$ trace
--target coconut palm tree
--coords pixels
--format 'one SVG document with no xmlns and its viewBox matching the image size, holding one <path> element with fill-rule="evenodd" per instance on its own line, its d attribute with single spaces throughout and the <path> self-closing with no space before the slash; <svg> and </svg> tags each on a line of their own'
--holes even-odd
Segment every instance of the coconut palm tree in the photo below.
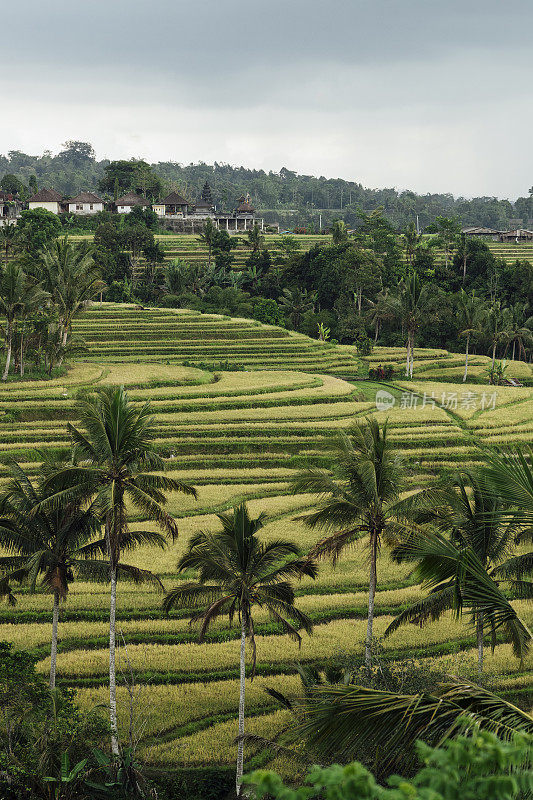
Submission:
<svg viewBox="0 0 533 800">
<path fill-rule="evenodd" d="M 422 237 L 418 233 L 415 223 L 411 222 L 407 227 L 403 237 L 407 263 L 411 266 Z"/>
<path fill-rule="evenodd" d="M 471 337 L 481 332 L 481 326 L 484 309 L 484 304 L 482 300 L 476 296 L 474 291 L 470 294 L 461 289 L 457 298 L 457 315 L 459 327 L 459 336 L 466 338 L 465 357 L 465 368 L 463 376 L 463 382 L 466 382 L 468 374 L 469 350 Z"/>
<path fill-rule="evenodd" d="M 247 239 L 245 241 L 246 246 L 250 247 L 253 254 L 258 253 L 263 245 L 264 240 L 264 236 L 261 231 L 257 223 L 255 223 L 252 228 L 249 229 L 247 233 Z"/>
<path fill-rule="evenodd" d="M 511 357 L 514 362 L 516 351 L 518 345 L 518 359 L 527 361 L 527 350 L 532 348 L 533 342 L 533 317 L 527 317 L 527 308 L 526 304 L 517 303 L 509 309 L 507 329 L 508 327 L 508 337 L 507 348 L 512 342 L 512 353 Z"/>
<path fill-rule="evenodd" d="M 480 477 L 489 492 L 493 492 L 507 511 L 503 512 L 507 518 L 512 517 L 513 521 L 524 529 L 523 539 L 531 541 L 533 534 L 533 449 L 530 445 L 509 450 L 490 450 L 485 455 L 485 462 Z M 533 569 L 533 557 L 530 553 L 530 568 Z"/>
<path fill-rule="evenodd" d="M 406 377 L 412 377 L 414 365 L 414 342 L 416 334 L 424 313 L 424 308 L 427 298 L 427 287 L 421 284 L 416 272 L 412 271 L 390 291 L 389 295 L 391 314 L 401 325 L 406 335 Z"/>
<path fill-rule="evenodd" d="M 531 640 L 531 634 L 501 590 L 500 583 L 503 579 L 521 598 L 533 598 L 533 583 L 524 580 L 524 572 L 531 568 L 531 555 L 510 557 L 521 537 L 518 528 L 499 514 L 501 504 L 496 496 L 486 489 L 476 476 L 465 472 L 460 474 L 451 484 L 437 491 L 429 490 L 427 509 L 421 509 L 421 496 L 417 497 L 419 506 L 415 516 L 417 522 L 431 523 L 435 530 L 425 530 L 418 526 L 403 542 L 392 550 L 392 556 L 399 562 L 416 562 L 414 573 L 431 593 L 399 614 L 387 628 L 385 635 L 389 635 L 407 622 L 419 624 L 438 619 L 445 611 L 452 610 L 458 618 L 466 611 L 470 612 L 476 630 L 478 654 L 478 674 L 483 673 L 484 635 L 486 627 L 492 632 L 493 647 L 497 628 L 502 627 L 507 638 L 511 640 L 515 654 L 521 658 L 527 653 Z"/>
<path fill-rule="evenodd" d="M 16 225 L 7 223 L 0 227 L 0 244 L 4 252 L 4 266 L 7 267 L 10 250 L 11 251 L 15 249 L 17 235 L 17 230 Z"/>
<path fill-rule="evenodd" d="M 42 482 L 45 473 L 42 468 L 38 479 L 33 481 L 15 461 L 9 468 L 10 478 L 0 498 L 0 543 L 8 555 L 0 557 L 0 594 L 7 596 L 11 603 L 16 602 L 11 588 L 14 581 L 28 580 L 30 591 L 35 591 L 38 577 L 42 575 L 42 584 L 53 596 L 53 606 L 50 680 L 50 689 L 55 689 L 58 624 L 60 601 L 66 601 L 70 583 L 74 578 L 74 572 L 85 577 L 107 580 L 108 574 L 105 561 L 90 561 L 91 557 L 98 553 L 98 541 L 94 539 L 101 525 L 93 504 L 82 508 L 77 502 L 66 502 L 51 509 L 40 508 L 35 514 L 34 509 L 46 496 Z"/>
<path fill-rule="evenodd" d="M 311 493 L 319 496 L 318 509 L 301 517 L 307 525 L 324 529 L 329 533 L 310 550 L 309 558 L 332 558 L 334 564 L 342 553 L 360 539 L 367 538 L 369 550 L 369 595 L 367 629 L 365 645 L 365 661 L 367 668 L 371 667 L 374 608 L 377 580 L 377 559 L 382 538 L 391 534 L 394 528 L 396 503 L 402 490 L 402 464 L 387 435 L 387 422 L 381 428 L 375 418 L 369 417 L 364 424 L 355 424 L 345 433 L 340 434 L 333 456 L 333 466 L 331 471 L 313 468 L 300 472 L 292 481 L 291 488 L 294 493 Z"/>
<path fill-rule="evenodd" d="M 50 294 L 57 310 L 62 346 L 66 345 L 68 335 L 71 333 L 72 321 L 103 288 L 105 284 L 101 278 L 101 273 L 93 259 L 91 246 L 88 242 L 71 243 L 67 236 L 56 240 L 42 251 L 39 267 L 41 272 L 44 287 Z"/>
<path fill-rule="evenodd" d="M 295 330 L 299 330 L 303 315 L 308 311 L 313 310 L 316 300 L 316 293 L 308 293 L 307 290 L 296 287 L 292 289 L 285 288 L 279 300 L 279 303 L 290 321 Z"/>
<path fill-rule="evenodd" d="M 210 624 L 220 616 L 227 615 L 231 623 L 236 614 L 241 627 L 239 716 L 238 729 L 239 739 L 236 772 L 236 788 L 239 795 L 243 771 L 244 745 L 243 741 L 245 708 L 245 668 L 246 642 L 248 638 L 252 649 L 252 678 L 255 671 L 256 655 L 253 609 L 257 605 L 267 610 L 274 621 L 280 624 L 284 632 L 299 643 L 301 628 L 311 634 L 312 628 L 311 620 L 294 606 L 294 591 L 288 579 L 306 575 L 314 578 L 317 572 L 315 564 L 310 560 L 301 558 L 299 548 L 289 541 L 277 540 L 264 544 L 257 535 L 264 522 L 264 515 L 251 519 L 244 503 L 234 509 L 233 514 L 219 516 L 223 529 L 216 533 L 199 533 L 191 539 L 186 552 L 178 564 L 178 572 L 193 569 L 198 571 L 198 580 L 180 585 L 170 591 L 165 597 L 164 608 L 167 613 L 174 607 L 190 609 L 192 621 L 200 623 L 200 640 L 202 640 Z"/>
<path fill-rule="evenodd" d="M 73 499 L 95 502 L 104 520 L 106 549 L 110 574 L 110 611 L 109 666 L 111 742 L 113 756 L 117 758 L 120 753 L 117 723 L 116 700 L 116 599 L 118 569 L 122 552 L 141 543 L 164 545 L 165 535 L 175 538 L 178 532 L 176 520 L 164 509 L 167 492 L 176 491 L 196 496 L 195 488 L 159 473 L 165 469 L 163 459 L 156 453 L 153 442 L 156 432 L 149 405 L 135 406 L 130 402 L 123 387 L 106 387 L 79 404 L 79 414 L 85 433 L 69 423 L 68 427 L 74 447 L 75 463 L 58 471 L 47 480 L 46 487 L 52 492 L 45 504 L 52 505 Z M 155 521 L 163 534 L 143 530 L 129 530 L 127 502 L 147 520 Z"/>
<path fill-rule="evenodd" d="M 533 717 L 527 712 L 485 689 L 467 682 L 449 681 L 438 694 L 423 692 L 412 695 L 342 684 L 312 687 L 304 697 L 293 704 L 294 720 L 276 741 L 285 744 L 305 742 L 306 748 L 323 763 L 340 762 L 344 764 L 360 757 L 361 752 L 368 753 L 384 777 L 396 770 L 409 770 L 417 764 L 415 744 L 419 739 L 434 747 L 466 730 L 471 731 L 478 729 L 490 731 L 502 739 L 511 740 L 518 734 L 533 735 Z"/>
<path fill-rule="evenodd" d="M 387 287 L 378 293 L 375 301 L 369 300 L 370 308 L 368 315 L 368 319 L 370 323 L 374 328 L 374 343 L 377 343 L 383 323 L 391 321 L 394 317 L 389 296 L 389 288 Z"/>
<path fill-rule="evenodd" d="M 483 329 L 489 339 L 492 350 L 491 377 L 494 375 L 496 352 L 498 345 L 507 341 L 509 337 L 508 324 L 508 317 L 501 305 L 500 301 L 494 301 L 489 308 L 486 309 L 482 319 Z"/>
<path fill-rule="evenodd" d="M 5 318 L 3 333 L 6 346 L 6 360 L 2 380 L 7 380 L 11 362 L 14 335 L 17 319 L 22 315 L 36 308 L 47 300 L 49 296 L 40 285 L 31 283 L 19 264 L 11 261 L 6 267 L 0 278 L 0 314 Z"/>
<path fill-rule="evenodd" d="M 207 218 L 204 224 L 202 231 L 198 237 L 199 241 L 206 245 L 208 249 L 208 266 L 211 266 L 213 248 L 216 242 L 218 230 L 211 218 Z"/>
</svg>

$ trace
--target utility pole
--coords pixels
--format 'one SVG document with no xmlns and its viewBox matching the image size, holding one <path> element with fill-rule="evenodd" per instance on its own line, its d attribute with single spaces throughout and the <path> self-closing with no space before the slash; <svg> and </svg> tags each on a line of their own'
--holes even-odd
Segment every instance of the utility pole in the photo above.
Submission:
<svg viewBox="0 0 533 800">
<path fill-rule="evenodd" d="M 320 211 L 319 216 L 319 229 L 321 232 L 322 228 L 322 214 Z"/>
</svg>

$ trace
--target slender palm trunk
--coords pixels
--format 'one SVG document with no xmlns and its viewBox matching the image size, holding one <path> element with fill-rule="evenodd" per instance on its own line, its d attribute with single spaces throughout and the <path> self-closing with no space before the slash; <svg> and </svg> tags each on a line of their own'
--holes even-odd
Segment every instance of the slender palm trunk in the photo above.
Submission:
<svg viewBox="0 0 533 800">
<path fill-rule="evenodd" d="M 60 602 L 59 592 L 56 590 L 53 597 L 53 609 L 52 632 L 50 677 L 49 682 L 50 690 L 54 690 L 56 682 L 57 648 L 58 638 L 59 601 Z"/>
<path fill-rule="evenodd" d="M 463 379 L 463 382 L 466 382 L 468 373 L 469 350 L 469 339 L 470 339 L 469 335 L 467 335 L 466 340 L 465 361 L 465 367 Z"/>
<path fill-rule="evenodd" d="M 494 370 L 496 354 L 496 348 L 497 346 L 496 341 L 493 345 L 492 356 L 492 370 Z"/>
<path fill-rule="evenodd" d="M 379 321 L 376 321 L 375 330 L 374 343 L 377 343 L 379 334 Z"/>
<path fill-rule="evenodd" d="M 516 339 L 513 340 L 512 355 L 512 359 L 514 362 L 515 358 L 516 340 Z"/>
<path fill-rule="evenodd" d="M 21 331 L 20 342 L 20 377 L 24 376 L 24 333 L 22 329 Z"/>
<path fill-rule="evenodd" d="M 373 627 L 375 596 L 377 583 L 377 536 L 376 532 L 372 532 L 370 546 L 370 567 L 369 590 L 368 618 L 367 623 L 367 631 L 365 645 L 365 664 L 367 671 L 370 671 L 372 660 L 372 649 Z"/>
<path fill-rule="evenodd" d="M 483 673 L 484 647 L 483 636 L 483 612 L 478 612 L 476 619 L 477 649 L 478 647 L 478 674 L 480 677 Z"/>
<path fill-rule="evenodd" d="M 116 605 L 117 571 L 114 565 L 111 569 L 110 617 L 109 640 L 109 685 L 110 707 L 111 749 L 113 757 L 118 757 L 120 753 L 117 718 L 116 674 Z"/>
<path fill-rule="evenodd" d="M 2 378 L 3 381 L 7 380 L 8 375 L 11 361 L 12 349 L 12 342 L 13 334 L 12 323 L 8 321 L 7 325 L 6 336 L 6 340 L 7 350 L 5 367 Z"/>
<path fill-rule="evenodd" d="M 410 338 L 408 334 L 407 341 L 407 345 L 406 366 L 406 375 L 407 379 L 409 377 L 410 365 L 410 361 L 411 357 L 410 352 Z"/>
<path fill-rule="evenodd" d="M 246 634 L 246 620 L 243 613 L 242 619 L 240 657 L 240 683 L 239 706 L 238 736 L 242 737 L 244 733 L 245 695 L 245 656 Z M 239 737 L 236 770 L 236 788 L 237 796 L 239 796 L 242 781 L 244 758 L 244 742 Z"/>
</svg>

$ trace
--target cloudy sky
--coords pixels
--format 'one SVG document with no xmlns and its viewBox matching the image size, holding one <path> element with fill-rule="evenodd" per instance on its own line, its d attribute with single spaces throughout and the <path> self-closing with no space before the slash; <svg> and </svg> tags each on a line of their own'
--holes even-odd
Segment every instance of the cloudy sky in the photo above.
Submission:
<svg viewBox="0 0 533 800">
<path fill-rule="evenodd" d="M 514 198 L 525 195 L 533 182 L 533 0 L 275 0 L 89 0 L 17 0 L 2 12 L 2 80 L 0 84 L 0 153 L 17 148 L 33 154 L 49 149 L 55 152 L 67 138 L 93 142 L 98 157 L 144 157 L 149 160 L 225 162 L 276 171 L 284 166 L 302 173 L 348 178 L 372 187 L 411 188 L 419 192 L 444 191 L 467 196 L 491 195 Z"/>
</svg>

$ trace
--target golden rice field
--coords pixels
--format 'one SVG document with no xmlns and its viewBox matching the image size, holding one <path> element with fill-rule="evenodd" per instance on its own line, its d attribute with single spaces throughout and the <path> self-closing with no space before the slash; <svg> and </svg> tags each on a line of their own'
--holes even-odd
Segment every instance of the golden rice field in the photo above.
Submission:
<svg viewBox="0 0 533 800">
<path fill-rule="evenodd" d="M 140 310 L 128 305 L 94 304 L 76 323 L 76 332 L 86 340 L 89 353 L 60 379 L 0 384 L 0 483 L 6 480 L 7 461 L 15 457 L 32 474 L 42 451 L 62 451 L 69 446 L 67 422 L 77 422 L 77 402 L 88 389 L 109 384 L 124 384 L 134 403 L 150 401 L 157 426 L 157 448 L 164 457 L 167 474 L 196 485 L 199 499 L 170 494 L 167 507 L 178 519 L 180 536 L 164 550 L 143 547 L 127 556 L 130 563 L 155 570 L 168 588 L 176 583 L 176 564 L 193 534 L 216 527 L 218 514 L 246 498 L 252 514 L 266 513 L 265 540 L 289 537 L 307 551 L 319 535 L 295 518 L 316 501 L 310 494 L 291 495 L 288 484 L 301 463 L 325 464 L 333 435 L 369 414 L 388 421 L 391 438 L 404 459 L 408 487 L 422 486 L 444 471 L 477 464 L 486 445 L 531 442 L 533 427 L 533 388 L 494 388 L 480 382 L 488 359 L 472 356 L 472 383 L 462 384 L 462 356 L 442 350 L 415 350 L 415 379 L 407 382 L 400 373 L 405 354 L 401 348 L 376 348 L 368 359 L 358 359 L 352 347 L 330 345 L 253 321 L 174 310 Z M 161 609 L 162 594 L 153 587 L 119 584 L 117 624 L 128 650 L 119 654 L 119 670 L 133 665 L 141 691 L 141 758 L 169 767 L 231 764 L 235 754 L 238 646 L 236 631 L 217 621 L 202 645 L 196 642 L 196 631 L 179 612 L 166 618 Z M 256 614 L 258 675 L 248 688 L 248 731 L 271 737 L 287 719 L 264 689 L 269 686 L 289 695 L 299 692 L 295 663 L 319 663 L 326 659 L 358 659 L 362 652 L 368 579 L 365 547 L 362 541 L 334 569 L 324 563 L 315 582 L 305 578 L 297 586 L 298 606 L 314 619 L 314 634 L 303 638 L 301 648 L 282 635 L 261 610 Z M 59 681 L 76 688 L 79 703 L 85 710 L 105 701 L 108 586 L 75 581 L 61 612 L 58 670 Z M 383 643 L 383 658 L 426 658 L 465 678 L 475 673 L 474 641 L 469 626 L 447 617 L 422 629 L 407 625 Z M 15 608 L 0 607 L 0 639 L 36 653 L 38 671 L 45 673 L 49 663 L 50 595 L 22 590 Z M 379 636 L 397 611 L 421 596 L 421 587 L 414 585 L 407 566 L 394 564 L 384 548 L 379 559 L 376 631 Z M 493 655 L 487 652 L 486 668 L 502 691 L 528 690 L 533 669 L 531 658 L 521 668 L 507 645 L 498 644 Z M 354 379 L 366 376 L 369 365 L 396 364 L 395 379 L 383 385 Z M 515 361 L 508 372 L 522 381 L 533 382 L 532 366 Z M 128 705 L 126 689 L 121 685 L 119 716 L 124 731 L 127 725 Z M 520 612 L 532 626 L 532 610 L 517 600 Z M 134 515 L 131 526 L 146 529 L 147 523 Z M 386 404 L 381 403 L 379 392 L 389 393 Z"/>
</svg>

